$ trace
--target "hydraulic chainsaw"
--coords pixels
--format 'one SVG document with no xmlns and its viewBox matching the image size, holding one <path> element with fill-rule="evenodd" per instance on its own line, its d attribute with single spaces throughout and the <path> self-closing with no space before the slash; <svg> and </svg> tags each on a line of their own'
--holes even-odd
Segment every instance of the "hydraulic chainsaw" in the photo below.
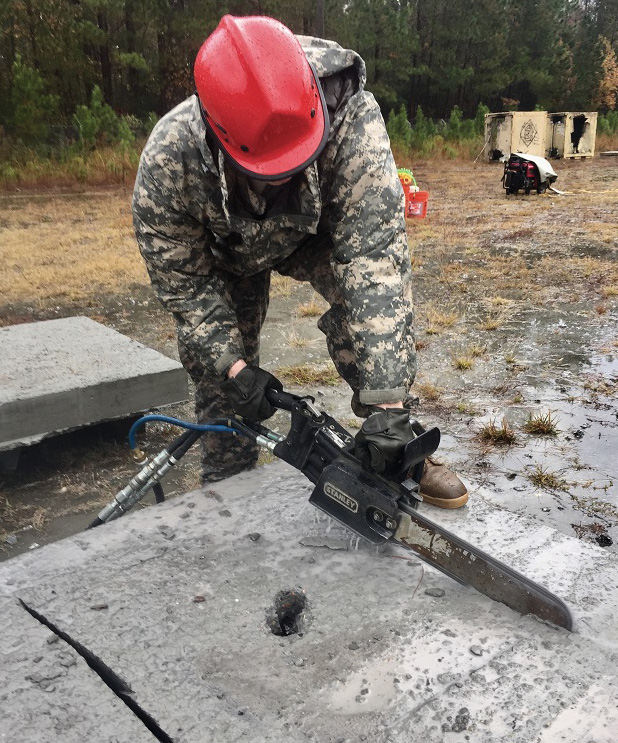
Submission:
<svg viewBox="0 0 618 743">
<path fill-rule="evenodd" d="M 146 416 L 135 423 L 129 435 L 131 446 L 135 445 L 135 432 L 140 425 L 151 420 L 165 420 L 188 429 L 165 449 L 147 462 L 139 472 L 89 526 L 94 527 L 123 515 L 153 489 L 158 503 L 163 497 L 160 480 L 181 458 L 205 431 L 229 432 L 244 435 L 302 472 L 315 486 L 309 500 L 314 505 L 371 543 L 378 545 L 391 540 L 412 551 L 423 560 L 451 577 L 522 614 L 531 614 L 568 630 L 572 630 L 572 618 L 565 603 L 546 589 L 438 525 L 418 510 L 422 497 L 418 491 L 424 460 L 438 448 L 441 434 L 436 427 L 426 430 L 416 421 L 410 421 L 415 437 L 406 446 L 401 471 L 409 474 L 401 483 L 388 480 L 364 467 L 353 454 L 354 439 L 335 419 L 316 408 L 313 399 L 269 390 L 267 396 L 272 406 L 291 412 L 291 425 L 287 436 L 283 436 L 258 423 L 241 419 L 219 419 L 203 425 L 191 424 L 162 416 Z"/>
</svg>

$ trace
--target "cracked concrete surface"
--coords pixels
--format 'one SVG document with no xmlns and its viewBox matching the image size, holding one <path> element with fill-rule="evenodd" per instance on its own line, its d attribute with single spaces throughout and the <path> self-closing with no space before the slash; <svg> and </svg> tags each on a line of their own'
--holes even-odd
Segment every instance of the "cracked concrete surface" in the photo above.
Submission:
<svg viewBox="0 0 618 743">
<path fill-rule="evenodd" d="M 412 740 L 537 743 L 611 743 L 618 729 L 618 632 L 614 619 L 618 603 L 617 556 L 492 505 L 482 491 L 474 492 L 468 507 L 449 513 L 427 508 L 425 513 L 551 589 L 570 604 L 577 632 L 570 633 L 519 615 L 422 564 L 415 556 L 396 546 L 369 547 L 308 504 L 311 484 L 280 461 L 11 560 L 0 566 L 0 609 L 3 618 L 0 741 L 156 740 L 69 648 L 15 604 L 18 596 L 99 657 L 132 686 L 136 700 L 176 743 L 207 741 L 298 741 L 408 743 Z M 300 634 L 274 635 L 268 622 L 277 596 L 284 590 L 302 591 L 307 599 Z"/>
</svg>

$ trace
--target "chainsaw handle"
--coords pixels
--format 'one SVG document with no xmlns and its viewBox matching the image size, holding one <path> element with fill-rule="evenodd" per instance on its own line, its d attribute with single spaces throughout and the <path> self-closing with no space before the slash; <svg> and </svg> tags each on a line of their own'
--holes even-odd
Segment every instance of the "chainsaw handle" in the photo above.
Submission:
<svg viewBox="0 0 618 743">
<path fill-rule="evenodd" d="M 267 400 L 273 407 L 287 411 L 291 411 L 294 404 L 303 398 L 299 396 L 289 393 L 283 391 L 279 392 L 272 388 L 268 388 L 265 393 L 265 396 Z"/>
</svg>

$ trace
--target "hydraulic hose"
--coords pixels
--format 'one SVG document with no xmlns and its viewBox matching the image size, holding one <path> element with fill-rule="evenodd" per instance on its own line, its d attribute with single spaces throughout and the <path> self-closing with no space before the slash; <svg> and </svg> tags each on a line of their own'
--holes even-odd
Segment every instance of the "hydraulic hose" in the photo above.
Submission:
<svg viewBox="0 0 618 743">
<path fill-rule="evenodd" d="M 241 422 L 224 419 L 218 419 L 206 424 L 195 424 L 168 416 L 160 415 L 149 415 L 141 418 L 132 425 L 128 435 L 131 450 L 136 448 L 136 432 L 146 423 L 153 421 L 160 421 L 186 429 L 182 434 L 172 441 L 169 446 L 147 462 L 142 469 L 123 490 L 117 493 L 113 501 L 101 511 L 88 527 L 93 528 L 116 518 L 129 510 L 152 489 L 157 503 L 164 501 L 163 491 L 159 481 L 166 472 L 178 462 L 204 432 L 217 432 L 241 434 L 255 440 L 261 437 Z"/>
<path fill-rule="evenodd" d="M 195 424 L 172 417 L 160 415 L 149 415 L 141 418 L 132 425 L 128 435 L 130 448 L 132 449 L 136 448 L 136 431 L 146 423 L 153 421 L 160 421 L 192 431 L 205 432 L 225 432 L 238 433 L 236 429 L 225 425 L 215 424 Z"/>
<path fill-rule="evenodd" d="M 184 455 L 203 433 L 210 432 L 240 434 L 249 438 L 268 450 L 273 451 L 278 442 L 284 438 L 255 423 L 257 430 L 246 424 L 242 420 L 216 419 L 209 423 L 195 424 L 172 417 L 161 415 L 149 415 L 141 418 L 132 425 L 128 437 L 131 450 L 136 448 L 136 433 L 144 424 L 153 421 L 161 421 L 186 430 L 157 455 L 146 462 L 140 471 L 114 498 L 86 528 L 90 529 L 117 518 L 129 510 L 146 495 L 149 490 L 153 489 L 157 503 L 163 502 L 164 498 L 160 480 Z M 286 397 L 293 398 L 282 393 L 287 403 L 292 403 Z"/>
</svg>

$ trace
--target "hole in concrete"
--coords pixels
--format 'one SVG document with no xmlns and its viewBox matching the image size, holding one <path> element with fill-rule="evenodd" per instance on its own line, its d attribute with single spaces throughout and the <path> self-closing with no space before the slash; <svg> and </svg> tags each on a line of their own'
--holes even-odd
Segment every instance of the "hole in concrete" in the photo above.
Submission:
<svg viewBox="0 0 618 743">
<path fill-rule="evenodd" d="M 299 588 L 281 590 L 275 597 L 273 606 L 267 614 L 267 623 L 272 633 L 278 636 L 288 636 L 294 634 L 302 636 L 305 626 L 305 611 L 307 607 L 307 599 L 303 590 Z"/>
</svg>

